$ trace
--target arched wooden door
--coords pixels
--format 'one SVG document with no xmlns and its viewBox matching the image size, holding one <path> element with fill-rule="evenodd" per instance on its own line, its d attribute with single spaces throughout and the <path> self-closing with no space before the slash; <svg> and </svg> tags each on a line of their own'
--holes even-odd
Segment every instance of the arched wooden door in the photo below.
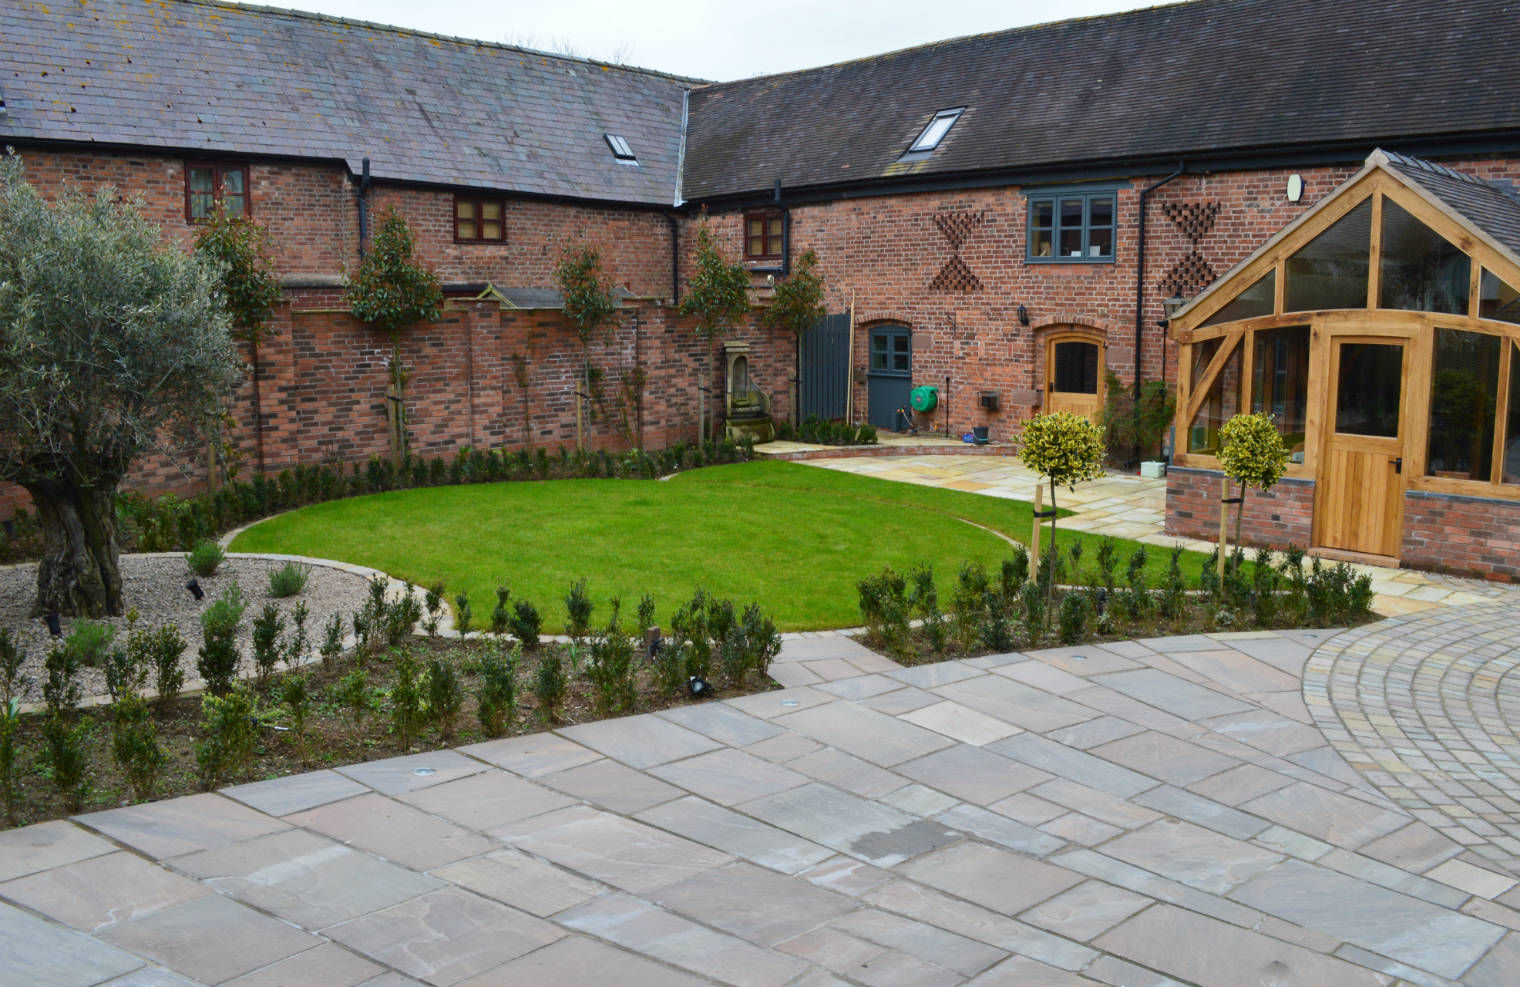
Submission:
<svg viewBox="0 0 1520 987">
<path fill-rule="evenodd" d="M 1105 347 L 1099 339 L 1087 334 L 1057 333 L 1046 340 L 1046 380 L 1043 411 L 1048 412 L 1065 411 L 1084 416 L 1095 422 L 1099 421 L 1104 401 L 1104 387 Z"/>
</svg>

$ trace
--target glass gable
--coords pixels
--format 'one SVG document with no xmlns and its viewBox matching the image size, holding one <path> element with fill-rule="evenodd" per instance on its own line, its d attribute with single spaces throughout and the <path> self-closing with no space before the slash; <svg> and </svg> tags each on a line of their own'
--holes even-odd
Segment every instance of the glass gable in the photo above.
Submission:
<svg viewBox="0 0 1520 987">
<path fill-rule="evenodd" d="M 1379 307 L 1385 308 L 1465 315 L 1468 309 L 1471 263 L 1467 255 L 1386 196 L 1383 203 L 1380 268 Z"/>
<path fill-rule="evenodd" d="M 1520 324 L 1520 293 L 1485 268 L 1482 272 L 1479 289 L 1479 318 Z"/>
<path fill-rule="evenodd" d="M 1339 220 L 1287 259 L 1285 273 L 1285 312 L 1330 309 L 1362 308 L 1366 307 L 1370 260 L 1372 202 L 1370 198 L 1355 207 Z"/>
<path fill-rule="evenodd" d="M 1272 270 L 1252 284 L 1208 319 L 1201 325 L 1207 326 L 1273 314 L 1275 310 L 1276 271 Z"/>
</svg>

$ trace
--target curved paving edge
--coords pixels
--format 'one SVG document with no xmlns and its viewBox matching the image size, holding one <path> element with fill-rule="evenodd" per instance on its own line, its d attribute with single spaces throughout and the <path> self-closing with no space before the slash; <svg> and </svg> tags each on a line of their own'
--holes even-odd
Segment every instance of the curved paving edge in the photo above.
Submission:
<svg viewBox="0 0 1520 987">
<path fill-rule="evenodd" d="M 1425 611 L 1389 619 L 1340 634 L 1314 651 L 1304 669 L 1303 696 L 1318 728 L 1359 774 L 1402 808 L 1456 842 L 1516 874 L 1520 874 L 1520 736 L 1520 603 L 1512 599 Z"/>
</svg>

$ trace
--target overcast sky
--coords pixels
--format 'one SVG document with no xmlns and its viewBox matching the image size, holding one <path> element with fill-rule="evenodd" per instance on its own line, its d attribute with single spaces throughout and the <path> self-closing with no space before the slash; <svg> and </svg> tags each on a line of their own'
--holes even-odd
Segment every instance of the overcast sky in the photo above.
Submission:
<svg viewBox="0 0 1520 987">
<path fill-rule="evenodd" d="M 710 0 L 444 0 L 262 0 L 266 5 L 289 7 L 468 38 L 507 43 L 613 61 L 689 76 L 724 81 L 821 65 L 949 38 L 1018 26 L 1151 6 L 1134 0 L 1066 0 L 1060 3 L 1036 3 L 1029 0 L 879 0 L 873 3 L 827 3 L 816 0 L 768 0 L 758 5 Z"/>
</svg>

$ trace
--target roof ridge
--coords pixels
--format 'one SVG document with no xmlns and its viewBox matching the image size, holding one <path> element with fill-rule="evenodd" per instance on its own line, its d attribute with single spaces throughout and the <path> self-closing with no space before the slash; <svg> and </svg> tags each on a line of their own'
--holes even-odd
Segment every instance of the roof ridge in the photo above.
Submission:
<svg viewBox="0 0 1520 987">
<path fill-rule="evenodd" d="M 1520 204 L 1520 195 L 1511 184 L 1488 179 L 1466 172 L 1462 172 L 1428 160 L 1403 153 L 1379 148 L 1392 165 L 1401 166 L 1477 186 L 1496 192 Z"/>
<path fill-rule="evenodd" d="M 1228 2 L 1228 0 L 1170 0 L 1128 10 L 1066 18 L 966 34 L 938 40 L 909 45 L 886 51 L 814 66 L 752 76 L 734 80 L 716 80 L 700 82 L 695 88 L 703 89 L 774 80 L 881 60 L 912 52 L 952 45 L 979 39 L 1006 36 L 1035 31 L 1061 25 L 1117 19 L 1149 13 L 1164 9 Z"/>
<path fill-rule="evenodd" d="M 259 14 L 272 14 L 343 25 L 367 28 L 399 35 L 407 35 L 465 46 L 490 48 L 512 51 L 612 70 L 650 76 L 693 85 L 706 84 L 708 80 L 637 66 L 625 65 L 587 57 L 551 52 L 519 45 L 465 37 L 306 10 L 232 0 L 147 0 L 148 6 L 199 6 Z"/>
</svg>

